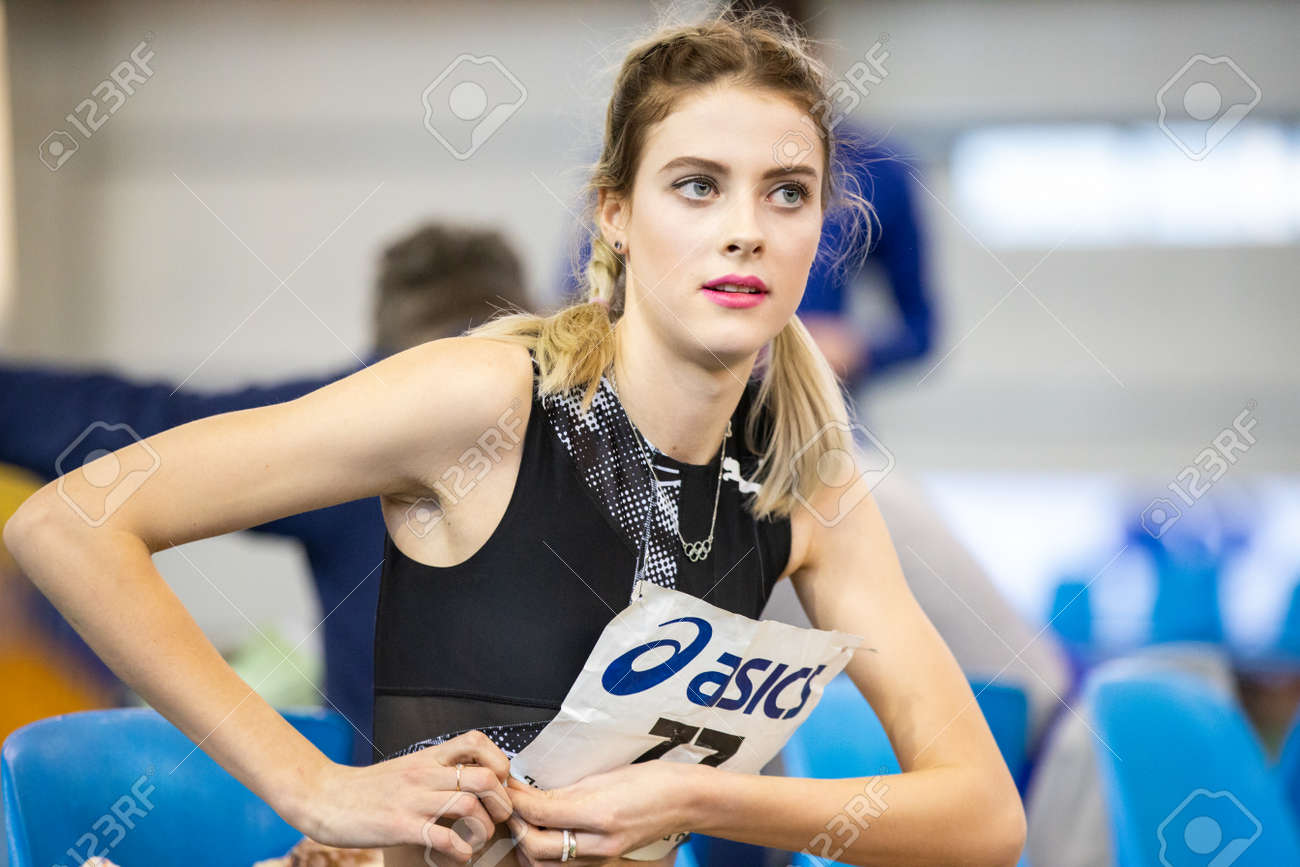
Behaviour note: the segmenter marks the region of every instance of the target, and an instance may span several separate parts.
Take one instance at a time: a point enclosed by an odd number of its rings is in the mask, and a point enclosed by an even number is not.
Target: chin
[[[698,333],[699,342],[692,337],[687,338],[696,344],[703,342],[707,349],[703,356],[714,365],[720,360],[730,366],[744,361],[758,352],[769,342],[774,334],[770,333],[770,329],[750,325],[745,327],[735,327],[724,329],[716,329],[708,333]]]

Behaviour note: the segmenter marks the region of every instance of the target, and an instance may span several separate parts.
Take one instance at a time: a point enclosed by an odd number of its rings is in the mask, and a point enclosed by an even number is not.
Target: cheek
[[[821,235],[821,221],[791,221],[777,236],[780,240],[781,259],[790,267],[808,269],[816,255]]]
[[[676,266],[691,250],[699,247],[702,236],[698,220],[679,208],[673,208],[669,202],[645,208],[641,214],[642,220],[637,240],[639,249],[644,253],[639,270],[649,266],[666,272]]]

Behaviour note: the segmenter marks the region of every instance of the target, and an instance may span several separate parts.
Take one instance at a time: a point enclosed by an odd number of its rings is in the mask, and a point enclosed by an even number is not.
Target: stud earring
[[[616,250],[621,251],[622,247],[622,242],[620,241],[615,241],[614,246]]]

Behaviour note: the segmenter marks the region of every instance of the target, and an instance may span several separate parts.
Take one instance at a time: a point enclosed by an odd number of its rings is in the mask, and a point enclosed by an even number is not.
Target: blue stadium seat
[[[1151,643],[1186,641],[1221,643],[1224,637],[1219,600],[1220,566],[1216,560],[1202,553],[1197,556],[1187,555],[1180,557],[1167,554],[1156,559],[1156,595],[1152,609]]]
[[[5,814],[8,826],[10,867],[44,867],[79,864],[91,855],[103,855],[120,864],[167,864],[181,860],[194,867],[230,867],[284,854],[303,837],[265,803],[213,761],[185,735],[151,708],[123,708],[72,713],[37,721],[15,731],[5,740],[0,764]],[[282,709],[284,717],[335,762],[348,763],[352,746],[352,728],[337,712],[317,709]]]
[[[900,773],[900,767],[884,729],[875,713],[847,674],[841,672],[827,684],[816,707],[786,744],[782,754],[786,775],[795,777],[830,778]]]
[[[1296,714],[1283,744],[1276,770],[1282,790],[1295,821],[1300,824],[1300,713]]]
[[[1092,709],[1097,734],[1108,748],[1098,748],[1104,800],[1108,805],[1117,865],[1124,867],[1153,865],[1216,864],[1250,867],[1300,863],[1300,839],[1262,749],[1240,709],[1231,700],[1200,679],[1182,672],[1121,670],[1099,674],[1086,685],[1086,701]]]
[[[977,701],[1012,776],[1023,796],[1028,756],[1029,718],[1028,696],[1023,689],[1001,683],[972,680],[971,685]]]
[[[1069,576],[1060,581],[1055,590],[1049,611],[1048,620],[1053,630],[1067,647],[1074,653],[1085,653],[1094,645],[1093,616],[1088,582],[1076,576]]]
[[[1274,656],[1293,666],[1300,662],[1300,580],[1293,587],[1288,606],[1280,628],[1274,650]]]

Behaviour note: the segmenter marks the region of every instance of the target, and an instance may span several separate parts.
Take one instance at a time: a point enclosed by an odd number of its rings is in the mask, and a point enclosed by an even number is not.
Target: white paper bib
[[[802,628],[771,620],[756,620],[713,606],[692,595],[639,580],[633,601],[607,624],[554,719],[511,761],[511,775],[543,790],[568,785],[592,774],[651,759],[706,764],[736,772],[757,773],[775,756],[819,701],[824,686],[843,669],[864,638],[839,631]],[[679,832],[622,856],[639,861],[661,858],[689,835]]]

